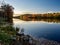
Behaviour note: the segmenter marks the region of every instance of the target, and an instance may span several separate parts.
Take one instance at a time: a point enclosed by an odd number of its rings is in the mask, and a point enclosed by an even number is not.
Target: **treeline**
[[[49,13],[45,14],[41,14],[37,16],[36,14],[35,18],[42,18],[53,19],[60,19],[60,13]]]
[[[9,23],[13,23],[13,19],[12,21],[13,16],[13,12],[14,8],[12,6],[8,4],[3,4],[5,5],[1,5],[0,8],[1,9],[0,12],[0,17],[4,18],[6,22],[7,21]]]
[[[20,16],[20,20],[22,18],[38,18],[41,19],[39,18],[46,19],[60,19],[60,13],[47,13],[45,14],[25,14]]]

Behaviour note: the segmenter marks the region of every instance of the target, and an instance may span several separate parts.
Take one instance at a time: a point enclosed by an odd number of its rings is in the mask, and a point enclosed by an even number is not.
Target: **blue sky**
[[[53,12],[59,12],[60,10],[60,0],[5,0],[6,3],[8,3],[14,7],[15,9],[14,8],[15,13],[40,13]],[[0,0],[1,1],[3,0]]]

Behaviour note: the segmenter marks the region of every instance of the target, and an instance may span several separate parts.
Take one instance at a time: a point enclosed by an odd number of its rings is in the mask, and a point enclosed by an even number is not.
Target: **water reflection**
[[[41,21],[36,21],[38,20],[33,21],[29,20],[31,21],[27,21],[16,19],[14,19],[14,26],[21,28],[24,28],[24,33],[30,35],[32,35],[34,37],[39,38],[43,37],[47,39],[56,41],[60,42],[60,20],[54,19],[41,19]],[[50,24],[51,22],[52,24]],[[47,24],[47,22],[48,22],[48,23]],[[52,23],[52,22],[53,22],[54,23]]]
[[[27,21],[40,21],[51,22],[56,23],[60,23],[60,19],[45,19],[33,18],[23,18],[20,20]]]

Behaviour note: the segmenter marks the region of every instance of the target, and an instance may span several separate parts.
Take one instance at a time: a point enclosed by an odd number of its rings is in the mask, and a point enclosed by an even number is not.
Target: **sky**
[[[14,10],[15,14],[28,13],[45,13],[49,12],[47,13],[54,12],[60,12],[60,0],[5,0],[5,3],[7,3],[11,5],[15,8]],[[0,0],[1,3],[3,1],[1,0]]]

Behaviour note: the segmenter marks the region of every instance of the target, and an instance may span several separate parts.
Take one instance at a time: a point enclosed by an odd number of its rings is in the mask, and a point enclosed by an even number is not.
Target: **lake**
[[[19,28],[20,29],[24,28],[22,29],[24,29],[24,33],[32,36],[39,39],[39,38],[43,38],[56,41],[60,42],[60,21],[56,20],[39,20],[41,21],[37,20],[39,21],[35,20],[26,21],[18,19],[13,19],[14,26]],[[19,32],[20,34],[20,31]]]

